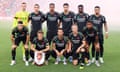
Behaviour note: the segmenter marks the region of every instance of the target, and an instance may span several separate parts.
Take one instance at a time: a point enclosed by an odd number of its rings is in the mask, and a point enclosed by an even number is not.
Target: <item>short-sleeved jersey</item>
[[[43,40],[39,40],[37,39],[39,38],[35,37],[32,42],[32,44],[34,44],[35,45],[37,50],[42,50],[46,48],[46,46],[49,46],[49,43],[47,39],[45,38],[41,39]]]
[[[58,28],[59,15],[59,13],[55,12],[52,14],[49,12],[48,12],[45,17],[45,18],[47,22],[47,30],[49,31],[53,31],[54,32],[55,31],[56,32]]]
[[[74,22],[78,25],[78,29],[81,33],[83,29],[86,25],[86,23],[88,19],[89,15],[86,13],[78,14],[80,13],[76,14],[74,18]]]
[[[90,29],[89,29],[86,27],[84,27],[83,32],[83,36],[84,34],[85,38],[89,38],[87,37],[91,38],[95,38],[98,34],[97,28],[95,26],[93,27]]]
[[[72,44],[73,51],[75,48],[75,50],[81,45],[83,40],[84,40],[84,37],[82,33],[80,32],[78,32],[77,36],[74,36],[73,33],[70,33],[69,38]]]
[[[74,21],[74,16],[75,14],[74,13],[70,11],[68,14],[66,14],[62,13],[60,16],[60,20],[62,23],[62,27],[65,33],[66,32],[71,32],[71,27]]]
[[[29,34],[28,29],[28,28],[24,26],[22,30],[18,30],[18,27],[16,27],[12,30],[12,34],[14,37],[15,38],[21,38],[25,37]]]
[[[13,28],[17,26],[18,22],[18,20],[24,21],[23,22],[24,26],[28,26],[28,20],[29,12],[25,11],[18,11],[20,12],[16,12],[13,22]]]
[[[29,20],[31,20],[31,25],[32,23],[31,27],[31,30],[36,31],[40,30],[41,28],[42,30],[42,24],[45,20],[45,17],[43,13],[39,11],[38,15],[37,13],[36,15],[33,11],[29,16]]]
[[[58,49],[62,48],[60,49],[65,49],[65,47],[68,42],[68,37],[64,36],[63,35],[63,39],[60,40],[58,37],[59,36],[55,36],[52,41],[54,44],[55,42],[56,48],[56,49],[60,48]]]
[[[103,24],[106,24],[106,20],[104,16],[102,15],[98,16],[98,17],[95,15],[91,15],[89,18],[89,20],[93,22],[94,26],[96,26],[98,30],[99,34],[103,34]]]

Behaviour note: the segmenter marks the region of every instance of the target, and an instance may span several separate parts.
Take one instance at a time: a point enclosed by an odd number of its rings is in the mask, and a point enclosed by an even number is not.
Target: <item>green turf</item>
[[[11,48],[10,35],[11,22],[6,22],[0,21],[0,72],[81,72],[79,71],[84,72],[120,72],[120,57],[119,59],[120,55],[120,45],[119,41],[120,41],[119,35],[120,37],[120,32],[111,31],[109,37],[109,39],[105,40],[105,53],[104,57],[105,63],[101,65],[101,67],[97,68],[94,64],[89,67],[85,67],[85,69],[83,70],[79,70],[79,66],[74,66],[71,64],[70,63],[67,65],[66,66],[61,63],[62,64],[56,65],[52,64],[55,62],[52,60],[50,60],[50,62],[48,66],[44,66],[40,67],[34,66],[30,64],[30,66],[28,67],[25,66],[23,61],[22,60],[22,49],[20,48],[17,49],[17,55],[16,60],[17,58],[17,63],[16,65],[11,67],[9,64],[10,64],[11,58],[11,50],[10,52]]]

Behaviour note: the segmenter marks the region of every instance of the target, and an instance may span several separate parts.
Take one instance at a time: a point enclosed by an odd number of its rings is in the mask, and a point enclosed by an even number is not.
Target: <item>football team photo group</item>
[[[75,12],[69,10],[69,9],[72,5],[68,3],[63,3],[63,6],[60,7],[63,9],[63,12],[58,12],[54,9],[56,9],[55,3],[49,3],[49,10],[46,14],[42,13],[45,11],[41,11],[40,6],[39,4],[34,4],[34,6],[30,8],[33,9],[33,12],[28,12],[26,8],[27,8],[27,3],[23,1],[20,5],[20,11],[17,11],[13,18],[13,21],[11,35],[11,44],[12,42],[11,49],[11,61],[10,65],[13,66],[20,63],[15,61],[18,59],[16,57],[18,47],[22,49],[23,59],[24,63],[25,61],[25,66],[29,66],[34,65],[38,66],[49,65],[50,61],[50,60],[54,60],[54,65],[59,65],[59,63],[63,63],[63,65],[67,66],[68,62],[69,63],[75,66],[77,65],[82,69],[87,66],[92,66],[90,65],[95,63],[96,67],[101,67],[99,66],[104,65],[104,38],[108,39],[108,28],[106,18],[101,13],[101,8],[100,6],[96,6],[92,8],[93,14],[86,13],[84,10],[85,5],[81,4],[79,4],[76,8],[78,9],[77,13],[73,13]],[[46,26],[47,30],[45,34],[43,27],[44,22],[46,22]],[[22,47],[19,47],[21,43],[22,43]],[[30,23],[30,27],[29,29],[29,25]]]

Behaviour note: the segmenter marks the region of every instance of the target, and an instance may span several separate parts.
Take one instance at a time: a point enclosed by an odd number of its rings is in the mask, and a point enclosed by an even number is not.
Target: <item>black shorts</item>
[[[74,49],[76,48],[72,49],[72,54],[73,60],[79,59],[79,53],[76,53],[77,49],[78,48]]]
[[[86,40],[89,46],[92,42],[93,45],[95,41],[95,37],[87,37]]]
[[[61,47],[55,49],[58,50],[60,52],[64,49],[66,48],[59,48]]]
[[[31,43],[36,36],[37,38],[37,31],[31,31],[30,36],[30,41]]]
[[[15,45],[19,46],[19,45],[21,41],[24,45],[26,42],[26,37],[21,37],[23,38],[16,38],[15,41]]]
[[[57,30],[56,32],[50,31],[47,32],[47,38],[50,45],[51,43],[51,42],[53,38],[53,37],[57,35]]]

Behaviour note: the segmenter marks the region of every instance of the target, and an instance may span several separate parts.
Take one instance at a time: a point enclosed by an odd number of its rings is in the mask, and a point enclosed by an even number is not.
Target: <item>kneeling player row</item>
[[[99,61],[98,63],[99,53],[99,40],[98,33],[96,27],[93,26],[92,22],[88,21],[85,28],[83,29],[83,33],[79,32],[78,31],[78,26],[75,24],[73,24],[71,28],[72,30],[68,37],[64,36],[64,32],[62,28],[58,28],[57,34],[52,40],[52,47],[51,45],[52,50],[50,50],[50,45],[47,39],[43,36],[43,33],[40,29],[37,33],[37,37],[34,38],[32,42],[31,40],[31,46],[30,53],[29,51],[28,46],[29,40],[29,36],[28,29],[25,27],[24,27],[22,22],[20,20],[17,27],[13,29],[11,39],[13,44],[12,47],[12,60],[10,65],[14,65],[16,62],[15,63],[16,49],[18,45],[19,47],[20,42],[23,42],[25,50],[25,55],[26,59],[25,64],[27,67],[29,64],[28,60],[29,54],[30,54],[31,57],[33,61],[33,63],[38,65],[40,64],[35,62],[36,57],[37,57],[39,63],[39,60],[41,60],[41,56],[36,56],[35,53],[41,54],[44,53],[45,55],[45,64],[48,64],[48,59],[51,54],[56,60],[55,59],[55,64],[58,64],[62,56],[64,57],[63,64],[65,65],[67,64],[67,60],[68,58],[72,58],[73,59],[69,59],[72,61],[73,65],[78,65],[80,62],[80,64],[83,69],[83,66],[86,62],[88,66],[89,65],[90,65],[89,59],[90,61],[89,51],[89,47],[91,43],[94,45],[96,52],[96,60],[95,64],[98,66],[100,66]]]

